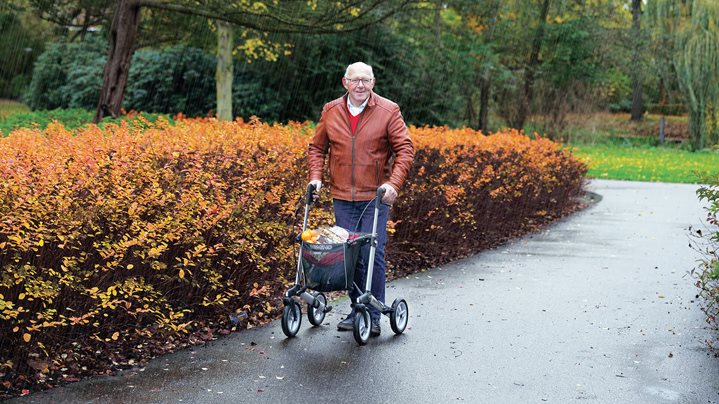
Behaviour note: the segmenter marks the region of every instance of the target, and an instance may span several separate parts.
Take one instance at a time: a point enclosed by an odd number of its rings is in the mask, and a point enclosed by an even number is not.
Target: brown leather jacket
[[[414,157],[414,147],[399,108],[397,104],[372,92],[368,102],[358,121],[355,133],[352,134],[346,95],[324,105],[323,111],[308,149],[309,180],[322,180],[325,156],[329,153],[329,173],[331,194],[333,198],[349,201],[366,201],[374,198],[378,187],[387,181],[399,192],[404,182]]]

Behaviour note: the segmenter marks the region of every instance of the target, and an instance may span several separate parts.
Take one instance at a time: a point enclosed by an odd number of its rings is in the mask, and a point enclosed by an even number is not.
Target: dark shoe
[[[381,329],[379,320],[372,320],[370,334],[371,337],[376,337],[380,335],[381,333]]]
[[[354,320],[355,312],[351,312],[345,319],[338,323],[337,327],[338,331],[352,331],[353,329]]]

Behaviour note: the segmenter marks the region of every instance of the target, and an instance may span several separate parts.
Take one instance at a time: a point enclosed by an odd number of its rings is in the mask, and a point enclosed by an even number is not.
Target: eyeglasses
[[[351,79],[347,77],[344,78],[351,83],[353,85],[357,85],[361,82],[366,86],[372,83],[374,79],[373,78],[357,79]]]

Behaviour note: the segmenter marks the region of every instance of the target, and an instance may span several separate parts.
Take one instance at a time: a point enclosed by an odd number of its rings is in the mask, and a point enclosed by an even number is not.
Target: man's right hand
[[[314,190],[315,192],[319,192],[322,186],[322,182],[319,180],[313,180],[309,182],[309,185],[314,185]]]

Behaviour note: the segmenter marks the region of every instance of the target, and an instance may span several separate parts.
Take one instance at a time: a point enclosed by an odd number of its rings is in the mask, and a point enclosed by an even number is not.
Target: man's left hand
[[[385,191],[384,195],[382,199],[382,202],[388,205],[392,205],[396,199],[398,195],[397,191],[393,186],[388,183],[385,183],[381,186]]]

